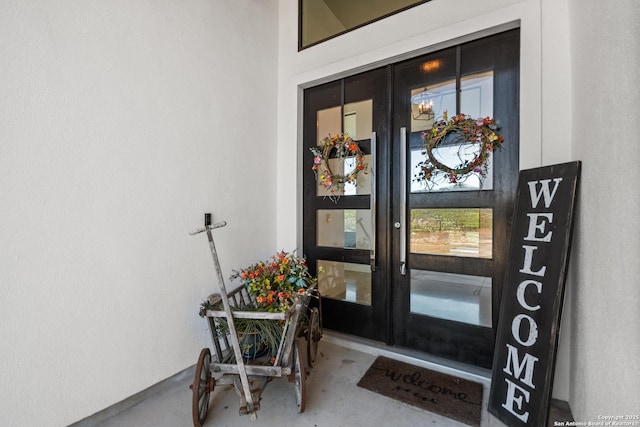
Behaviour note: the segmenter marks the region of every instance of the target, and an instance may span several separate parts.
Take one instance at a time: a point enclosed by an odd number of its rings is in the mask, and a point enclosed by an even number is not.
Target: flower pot
[[[260,335],[256,333],[240,333],[240,345],[243,355],[243,360],[253,360],[258,358],[266,354],[269,348]]]

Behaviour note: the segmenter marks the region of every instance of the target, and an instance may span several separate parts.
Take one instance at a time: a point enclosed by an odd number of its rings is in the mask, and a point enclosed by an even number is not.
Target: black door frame
[[[392,167],[399,163],[398,150],[393,147],[398,117],[394,115],[395,67],[402,63],[397,63],[304,90],[303,123],[303,139],[305,143],[303,151],[303,251],[310,261],[310,270],[316,274],[316,259],[363,264],[369,264],[369,250],[325,248],[316,246],[316,209],[363,209],[369,207],[369,196],[351,196],[341,198],[338,205],[315,195],[316,183],[310,167],[314,158],[309,149],[309,142],[317,139],[315,123],[317,110],[357,101],[366,96],[357,89],[370,90],[369,79],[378,83],[374,91],[374,128],[378,142],[378,162],[375,166],[378,189],[389,189],[385,192],[377,191],[376,254],[386,254],[386,261],[380,258],[372,278],[372,306],[364,306],[339,300],[323,299],[323,321],[326,328],[394,345],[415,349],[463,362],[490,368],[502,290],[502,273],[498,272],[492,275],[492,328],[475,327],[451,321],[429,318],[429,325],[417,331],[408,330],[393,314],[406,312],[407,319],[421,323],[425,317],[408,313],[406,301],[402,301],[394,290],[402,280],[397,281],[398,261],[392,252],[399,244],[398,234],[392,226],[398,215],[394,210],[398,201],[390,199],[398,193]],[[517,176],[519,155],[518,145],[519,129],[519,57],[515,65],[491,67],[500,85],[508,86],[508,102],[494,104],[494,116],[501,121],[501,132],[507,141],[512,141],[515,148],[500,153],[496,158],[496,167],[500,167],[500,156],[508,156],[503,160],[515,165],[515,172],[509,179]],[[458,60],[456,75],[464,74],[466,60],[482,63],[482,50],[474,57],[473,47],[494,39],[493,49],[503,49],[500,40],[509,39],[509,48],[513,50],[513,37],[517,39],[515,52],[509,52],[513,61],[513,55],[519,56],[519,28],[420,56],[429,57],[450,49],[455,49]],[[494,245],[508,247],[508,235],[513,202],[502,205],[497,215],[507,222],[497,227],[499,236],[494,236]],[[467,343],[463,350],[442,345],[442,340],[435,345],[424,346],[425,333]],[[495,183],[496,190],[504,193],[513,201],[515,194],[515,183],[499,177]],[[496,252],[496,265],[506,261],[506,250]],[[365,153],[370,153],[370,141],[361,141]],[[482,261],[464,260],[479,266],[470,268],[480,271]],[[445,260],[443,270],[451,269],[447,264],[460,262],[455,260]],[[461,63],[460,59],[461,46],[467,46]],[[414,58],[403,62],[415,61],[420,58]],[[384,99],[384,107],[378,105]],[[479,354],[474,348],[482,348]]]

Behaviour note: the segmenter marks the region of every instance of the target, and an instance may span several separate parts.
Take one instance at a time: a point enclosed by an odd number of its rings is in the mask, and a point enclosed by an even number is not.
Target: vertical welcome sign
[[[520,171],[518,192],[511,235],[510,252],[503,291],[493,364],[492,380],[489,401],[489,411],[509,426],[541,426],[547,423],[557,348],[558,336],[566,276],[577,187],[581,162],[573,162],[540,168]]]

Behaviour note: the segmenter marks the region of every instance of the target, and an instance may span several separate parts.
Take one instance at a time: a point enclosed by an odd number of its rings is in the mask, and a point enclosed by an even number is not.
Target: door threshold
[[[491,380],[492,371],[487,369],[450,360],[415,350],[399,347],[386,345],[380,342],[338,332],[324,329],[323,332],[323,339],[331,343],[350,349],[377,356],[383,356],[425,368],[474,381],[482,383],[488,387]]]

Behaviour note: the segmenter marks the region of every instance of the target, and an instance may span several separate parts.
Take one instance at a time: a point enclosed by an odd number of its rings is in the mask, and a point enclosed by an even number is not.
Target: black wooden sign
[[[493,370],[489,401],[489,411],[509,426],[546,426],[554,374],[559,329],[563,300],[577,187],[581,164],[577,161],[568,163],[521,171],[519,176],[518,193],[512,226],[509,258],[503,291],[493,364]]]

